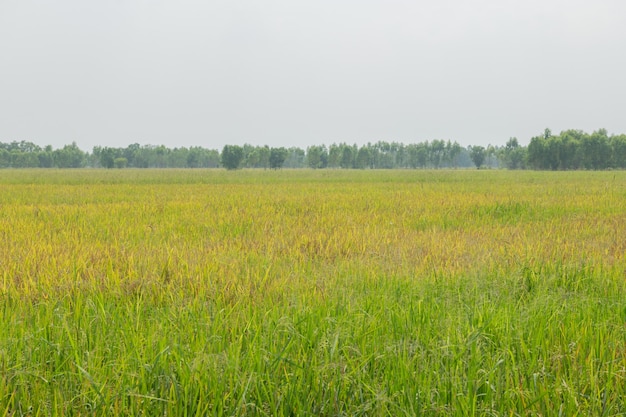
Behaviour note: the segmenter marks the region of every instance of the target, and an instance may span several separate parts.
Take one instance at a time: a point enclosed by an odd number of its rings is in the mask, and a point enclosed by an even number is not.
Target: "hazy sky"
[[[255,0],[0,0],[0,141],[26,140],[56,148],[74,141],[86,151],[96,145],[123,146],[133,143],[174,146],[200,146],[219,149],[225,144],[250,144],[299,147],[343,141],[361,144],[380,140],[408,142],[447,138],[462,144],[503,144],[514,135],[524,144],[548,126],[554,132],[572,128],[590,132],[605,127],[609,133],[626,133],[626,1],[622,0]]]

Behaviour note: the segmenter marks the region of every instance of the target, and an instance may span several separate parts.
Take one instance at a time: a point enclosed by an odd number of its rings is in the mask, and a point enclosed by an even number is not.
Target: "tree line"
[[[544,170],[583,170],[626,169],[626,134],[609,136],[604,128],[589,134],[576,130],[563,131],[560,135],[552,135],[550,130],[546,129],[543,135],[532,138],[526,150],[526,163],[529,168]]]
[[[456,142],[437,140],[409,144],[382,141],[361,145],[342,143],[309,146],[305,149],[297,147],[277,147],[246,145],[225,145],[221,151],[199,147],[172,147],[132,144],[124,148],[95,146],[90,153],[82,150],[74,143],[55,150],[49,145],[42,148],[34,143],[25,141],[5,143],[0,142],[0,168],[224,168],[228,169],[251,168],[273,169],[286,168],[308,168],[319,169],[332,168],[355,169],[424,169],[484,167],[493,168],[549,170],[577,170],[626,169],[626,134],[608,136],[606,129],[600,129],[590,134],[577,130],[566,130],[555,136],[548,128],[542,134],[532,138],[528,146],[521,146],[517,138],[510,138],[504,146],[473,146],[463,147]]]

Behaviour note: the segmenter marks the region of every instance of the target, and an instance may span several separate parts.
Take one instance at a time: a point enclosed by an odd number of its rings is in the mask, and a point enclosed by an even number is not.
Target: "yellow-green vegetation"
[[[45,171],[2,171],[0,186],[0,416],[31,415],[238,415],[369,415],[613,416],[626,414],[626,172],[379,171],[217,171],[205,170]]]

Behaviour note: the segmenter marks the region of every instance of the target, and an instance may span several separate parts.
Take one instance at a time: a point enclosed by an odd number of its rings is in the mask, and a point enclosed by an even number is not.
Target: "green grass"
[[[205,415],[522,416],[626,415],[626,239],[626,172],[379,171],[212,171],[208,170],[8,171],[0,179],[0,416],[97,415]]]

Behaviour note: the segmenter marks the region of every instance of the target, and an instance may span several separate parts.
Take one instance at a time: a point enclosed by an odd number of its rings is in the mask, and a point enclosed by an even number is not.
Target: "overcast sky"
[[[463,144],[502,145],[513,135],[524,144],[548,126],[554,132],[572,128],[589,132],[605,127],[609,133],[626,133],[626,0],[195,0],[0,0],[0,142],[25,140],[57,148],[74,141],[88,152],[95,146],[126,146],[132,143],[221,149],[225,143],[304,147],[343,141],[360,144],[382,140],[408,143],[445,138]]]

